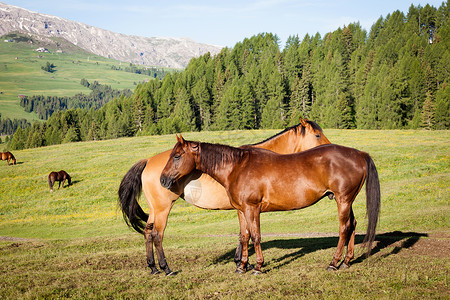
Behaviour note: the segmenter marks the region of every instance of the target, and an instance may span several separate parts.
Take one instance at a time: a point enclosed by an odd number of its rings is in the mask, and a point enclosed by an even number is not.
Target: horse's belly
[[[191,204],[204,209],[225,210],[229,209],[233,209],[228,196],[224,187],[217,182],[206,174],[202,174],[200,178],[193,180],[189,181],[186,185],[184,189],[184,200]]]
[[[271,194],[263,198],[262,203],[261,209],[263,212],[278,211],[284,211],[300,209],[310,206],[317,202],[323,194],[323,192],[319,192],[312,190],[304,189],[306,190],[298,191],[293,190],[286,192],[285,191]]]

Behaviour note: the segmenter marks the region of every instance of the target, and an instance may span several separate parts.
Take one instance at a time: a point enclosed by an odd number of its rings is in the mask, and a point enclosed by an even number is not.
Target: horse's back
[[[255,150],[239,174],[240,185],[234,188],[241,189],[243,194],[255,194],[255,198],[263,197],[263,211],[299,209],[311,205],[324,196],[328,192],[343,194],[349,193],[348,189],[358,185],[365,180],[366,172],[365,153],[356,149],[330,144],[317,147],[300,153],[285,155],[281,155],[264,151]],[[342,185],[343,181],[347,184]]]

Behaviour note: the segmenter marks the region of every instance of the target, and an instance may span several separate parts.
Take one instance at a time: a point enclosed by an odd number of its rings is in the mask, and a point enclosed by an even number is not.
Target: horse
[[[61,186],[61,181],[64,189],[64,184],[67,178],[68,182],[68,186],[72,185],[71,184],[71,178],[69,174],[63,170],[62,170],[58,172],[51,172],[48,176],[48,180],[50,188],[50,192],[53,192],[53,188],[55,181],[58,181],[59,183],[58,190]]]
[[[239,219],[241,233],[240,240],[242,251],[241,263],[235,272],[246,273],[248,261],[248,241],[251,236],[256,254],[256,263],[253,274],[262,274],[261,267],[264,262],[261,246],[260,212],[296,210],[312,205],[324,197],[332,195],[337,204],[339,220],[339,239],[336,252],[327,270],[350,267],[349,263],[354,256],[354,251],[356,220],[352,208],[352,204],[362,187],[366,182],[366,213],[368,217],[368,225],[364,242],[367,246],[367,256],[370,255],[371,246],[374,240],[380,207],[380,186],[376,167],[369,154],[355,149],[333,144],[322,145],[300,153],[284,155],[267,150],[248,147],[242,149],[223,145],[187,141],[177,135],[177,141],[161,174],[160,179],[162,186],[169,189],[176,185],[176,181],[195,170],[208,174],[225,188],[233,206],[244,216]],[[346,241],[348,241],[347,252],[344,261],[339,265]]]
[[[160,183],[160,175],[170,155],[171,149],[149,158],[141,160],[134,165],[124,176],[119,187],[119,206],[122,211],[125,222],[136,231],[144,234],[146,248],[147,264],[151,271],[151,275],[160,273],[155,264],[153,245],[155,246],[160,268],[168,275],[174,275],[167,263],[162,245],[163,237],[169,213],[175,201],[180,197],[189,203],[203,209],[220,210],[229,210],[233,209],[225,189],[208,175],[195,170],[182,178],[169,190],[162,187]],[[245,146],[269,149],[281,153],[290,153],[302,151],[323,144],[330,143],[320,127],[315,122],[300,118],[300,124],[288,128],[277,134],[259,143]],[[138,202],[142,187],[149,210],[149,215],[144,212]],[[241,251],[240,242],[236,251],[235,262],[240,264]]]
[[[8,152],[0,152],[0,160],[7,160],[7,165],[9,165],[10,161],[11,159],[12,161],[14,166],[16,164],[16,160],[14,156],[11,152],[7,151]]]

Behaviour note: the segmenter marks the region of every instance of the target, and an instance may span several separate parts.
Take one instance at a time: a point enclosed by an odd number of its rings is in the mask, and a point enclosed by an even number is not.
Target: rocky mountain
[[[63,38],[83,49],[98,55],[118,60],[142,65],[181,68],[186,67],[191,58],[200,56],[208,52],[214,55],[220,51],[222,47],[198,43],[190,39],[184,38],[149,37],[131,36],[113,32],[99,28],[53,16],[30,11],[25,9],[0,2],[0,36],[13,32],[29,33],[34,36]]]

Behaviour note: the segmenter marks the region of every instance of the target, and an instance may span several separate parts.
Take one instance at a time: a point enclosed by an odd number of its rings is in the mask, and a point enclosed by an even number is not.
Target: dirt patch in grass
[[[446,233],[434,233],[426,237],[420,239],[405,251],[400,252],[399,254],[404,256],[415,255],[421,255],[433,257],[438,258],[446,258],[450,257],[450,234]]]
[[[0,236],[0,241],[32,241],[29,239],[23,238],[19,238],[6,236]]]

